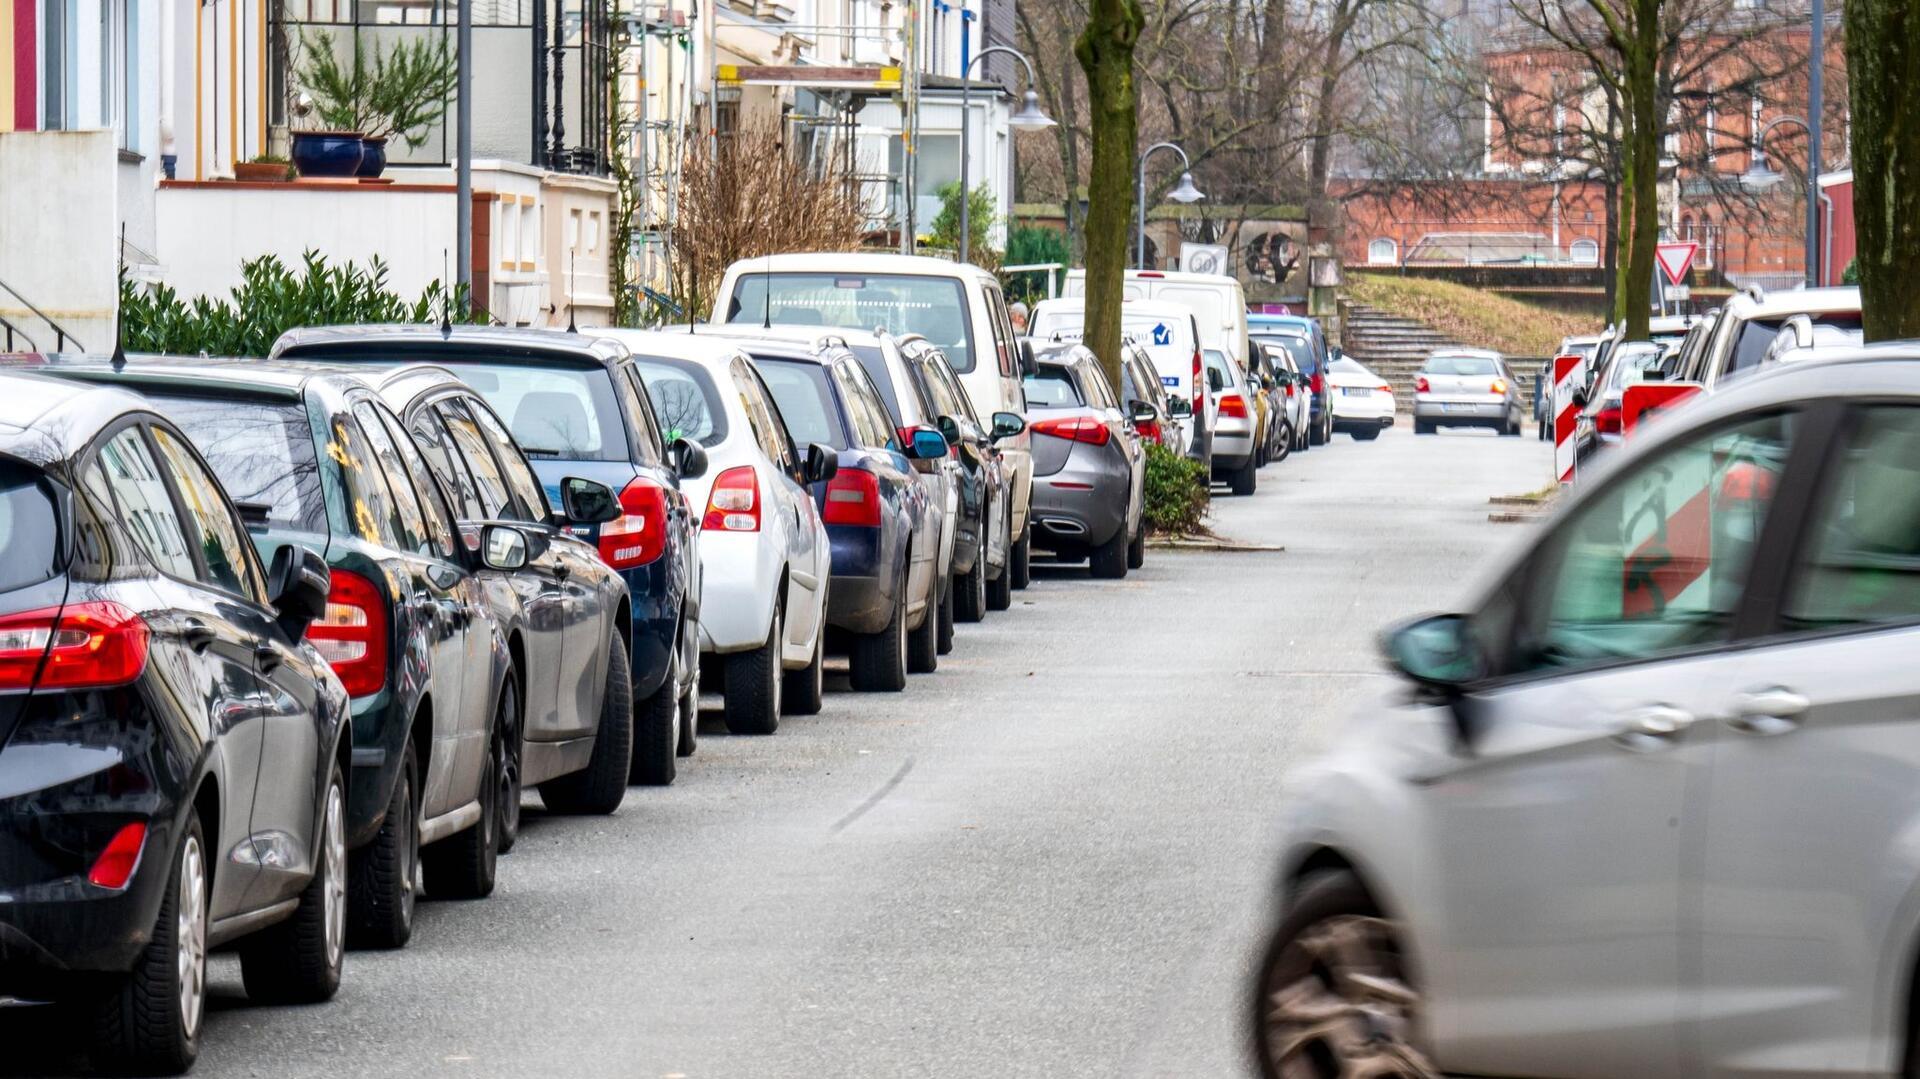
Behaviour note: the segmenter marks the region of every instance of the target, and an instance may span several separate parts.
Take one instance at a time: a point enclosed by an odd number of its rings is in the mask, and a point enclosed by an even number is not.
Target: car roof
[[[114,417],[130,411],[152,411],[151,406],[135,394],[122,389],[91,385],[45,375],[30,369],[43,354],[7,354],[1,358],[9,366],[0,372],[0,453],[43,466],[71,455]]]
[[[1209,274],[1181,271],[1140,269],[1128,268],[1125,273],[1127,279],[1165,280],[1180,283],[1190,283],[1224,285],[1237,289],[1241,288],[1238,279],[1230,275],[1220,274]],[[1071,278],[1085,276],[1085,267],[1069,269],[1067,276]]]
[[[995,280],[989,271],[969,263],[960,263],[937,257],[870,252],[813,252],[809,253],[790,253],[741,259],[728,266],[728,274],[738,270],[741,277],[749,276],[754,272],[842,272],[880,274],[900,274]]]
[[[784,323],[728,322],[696,325],[696,333],[724,339],[786,341],[823,347],[836,342],[851,347],[884,347],[885,331],[850,330],[824,326]]]
[[[743,354],[737,339],[711,333],[688,333],[684,327],[677,330],[612,327],[583,328],[581,332],[590,335],[607,337],[620,341],[634,356],[649,356],[703,362],[721,362]]]
[[[1649,324],[1649,333],[1670,333],[1683,332],[1696,323],[1704,320],[1706,315],[1683,315],[1679,316],[1662,316],[1651,318]]]
[[[1437,348],[1430,353],[1428,358],[1443,357],[1460,357],[1483,358],[1498,360],[1504,359],[1501,353],[1491,350],[1462,347]]]
[[[301,328],[283,333],[273,346],[272,355],[277,358],[287,350],[329,347],[344,344],[368,344],[392,347],[399,351],[412,348],[444,354],[449,351],[484,351],[501,360],[565,359],[610,364],[627,358],[626,347],[610,337],[543,328],[421,324],[370,324]]]
[[[233,392],[295,400],[317,383],[339,391],[366,383],[354,368],[323,363],[281,361],[234,357],[194,357],[165,354],[130,354],[117,366],[110,356],[95,354],[42,355],[40,369],[65,377],[96,379],[104,383],[138,387],[145,390],[166,389]]]
[[[1727,302],[1725,309],[1739,318],[1747,319],[1783,316],[1799,313],[1830,313],[1861,310],[1860,291],[1855,285],[1818,288],[1801,288],[1764,293],[1747,292],[1737,293]]]

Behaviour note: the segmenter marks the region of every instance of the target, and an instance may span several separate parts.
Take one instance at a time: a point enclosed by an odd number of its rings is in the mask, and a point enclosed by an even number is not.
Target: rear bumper
[[[1437,399],[1421,397],[1416,399],[1414,407],[1415,419],[1438,424],[1460,423],[1465,424],[1480,423],[1487,424],[1503,422],[1517,413],[1505,399]]]
[[[768,532],[728,532],[708,531],[701,534],[699,544],[702,569],[700,639],[702,652],[729,653],[760,647],[766,641],[783,560]]]
[[[1033,533],[1035,545],[1054,551],[1106,543],[1126,526],[1131,474],[1109,467],[1077,467],[1081,448],[1076,448],[1073,459],[1059,473],[1035,480],[1033,518],[1036,526]]]
[[[1212,447],[1212,470],[1216,475],[1231,472],[1243,467],[1254,453],[1255,443],[1251,421],[1225,421],[1243,429],[1239,430],[1223,425],[1223,429],[1215,434]]]
[[[827,607],[827,625],[857,633],[874,633],[884,629],[891,618],[899,585],[895,574],[883,571],[883,528],[833,525],[827,528],[832,548],[832,568]]]
[[[1353,397],[1340,394],[1334,398],[1333,420],[1336,425],[1358,422],[1367,422],[1370,426],[1383,418],[1390,422],[1395,410],[1395,399],[1391,393],[1375,393]]]
[[[630,663],[635,701],[651,696],[669,678],[674,657],[674,647],[681,611],[682,594],[673,569],[673,555],[669,552],[644,565],[620,572],[627,585],[632,613]]]

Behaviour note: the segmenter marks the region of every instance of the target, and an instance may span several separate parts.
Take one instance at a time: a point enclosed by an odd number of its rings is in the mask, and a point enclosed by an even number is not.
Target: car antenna
[[[763,254],[763,329],[769,329],[771,325],[771,269],[770,264],[771,254]]]
[[[571,248],[569,251],[568,282],[569,314],[568,333],[578,333],[575,317],[577,306],[573,292],[575,272],[574,267],[575,252]]]
[[[127,361],[124,346],[123,319],[124,315],[123,306],[117,295],[114,321],[115,347],[111,357],[111,366],[116,371],[123,369]],[[118,263],[118,278],[124,282],[126,269],[125,264],[125,234],[126,226],[123,221],[120,228],[120,243]]]
[[[451,309],[456,285],[451,284],[451,275],[447,249],[443,246],[443,283],[447,283],[443,289],[441,319],[440,329],[444,337],[450,337],[452,332]]]

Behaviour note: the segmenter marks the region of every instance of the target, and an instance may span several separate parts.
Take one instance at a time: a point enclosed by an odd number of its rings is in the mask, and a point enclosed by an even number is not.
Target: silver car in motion
[[[1144,443],[1134,424],[1155,417],[1151,406],[1141,401],[1125,412],[1093,352],[1075,343],[1037,354],[1037,370],[1024,378],[1034,462],[1034,544],[1068,558],[1087,558],[1094,577],[1120,578],[1145,562]]]
[[[1469,349],[1449,349],[1434,352],[1415,375],[1414,428],[1416,434],[1432,434],[1439,426],[1490,426],[1504,435],[1519,435],[1523,410],[1517,382],[1500,353]]]
[[[1409,683],[1344,731],[1329,754],[1288,778],[1275,934],[1252,998],[1255,1045],[1267,1076],[1476,1074],[1569,1077],[1912,1075],[1920,984],[1920,649],[1920,346],[1908,343],[1758,372],[1650,421],[1587,476],[1527,546],[1501,561],[1463,613],[1417,620],[1387,637],[1388,658]]]

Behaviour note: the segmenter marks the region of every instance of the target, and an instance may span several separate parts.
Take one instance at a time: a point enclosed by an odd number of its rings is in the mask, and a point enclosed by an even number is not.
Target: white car
[[[1328,364],[1328,381],[1331,387],[1332,430],[1349,432],[1355,440],[1374,440],[1380,432],[1394,423],[1396,408],[1394,392],[1390,384],[1350,357],[1342,356]]]
[[[832,554],[826,530],[807,484],[830,477],[837,457],[829,448],[795,445],[756,370],[736,342],[681,333],[603,328],[586,332],[618,339],[628,347],[665,433],[700,443],[707,450],[708,468],[699,479],[682,481],[682,490],[698,516],[702,590],[701,650],[720,659],[727,727],[735,733],[772,734],[782,714],[816,714],[821,707],[825,612]]]
[[[1219,350],[1204,349],[1207,392],[1216,405],[1212,443],[1212,461],[1211,478],[1216,482],[1226,482],[1234,495],[1243,496],[1254,494],[1259,463],[1256,451],[1257,402],[1243,369]]]
[[[1581,481],[1523,548],[1500,560],[1464,613],[1420,619],[1388,637],[1388,656],[1408,682],[1340,734],[1330,754],[1287,777],[1276,931],[1251,1002],[1259,1055],[1267,1076],[1457,1074],[1551,1077],[1911,1075],[1920,1041],[1920,667],[1920,348],[1911,343],[1853,350],[1847,359],[1780,364],[1657,417]]]

